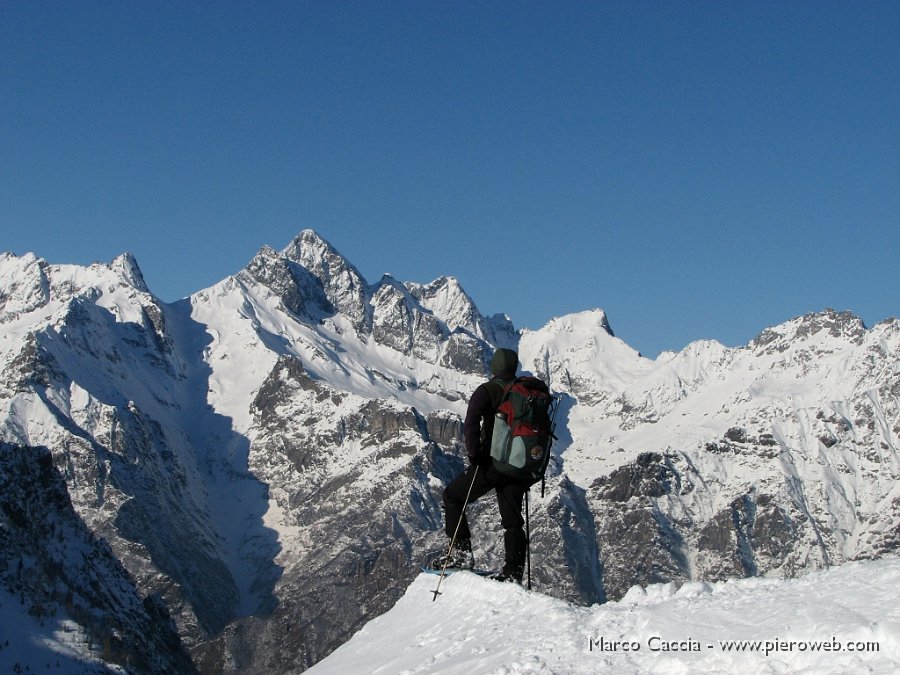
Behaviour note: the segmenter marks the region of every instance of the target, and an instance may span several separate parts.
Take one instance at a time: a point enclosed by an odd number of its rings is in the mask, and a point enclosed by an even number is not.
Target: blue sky
[[[35,253],[53,263],[107,261],[126,250],[135,254],[153,291],[167,302],[193,293],[241,269],[264,243],[281,249],[303,228],[314,228],[355,264],[371,283],[388,271],[401,280],[426,282],[444,274],[456,276],[484,313],[507,312],[518,326],[537,328],[554,316],[595,307],[606,309],[616,335],[649,356],[705,337],[740,346],[766,327],[824,307],[853,310],[871,325],[900,311],[900,2],[437,2],[61,2],[4,0],[0,4],[0,250]]]

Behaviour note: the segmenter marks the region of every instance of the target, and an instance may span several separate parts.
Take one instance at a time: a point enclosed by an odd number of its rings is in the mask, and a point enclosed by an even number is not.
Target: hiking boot
[[[438,571],[446,569],[465,570],[470,570],[474,569],[474,556],[472,552],[470,542],[461,542],[449,552],[442,555],[434,560],[431,564],[431,568]]]
[[[491,579],[501,582],[521,584],[524,572],[524,568],[520,567],[514,567],[504,566],[502,571],[491,576]]]

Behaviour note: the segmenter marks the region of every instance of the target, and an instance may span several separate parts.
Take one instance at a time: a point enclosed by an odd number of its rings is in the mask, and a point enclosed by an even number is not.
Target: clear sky
[[[456,276],[484,313],[507,312],[517,326],[537,328],[554,316],[601,306],[618,336],[648,356],[704,338],[743,345],[765,327],[826,307],[853,310],[871,325],[900,311],[900,1],[539,2],[393,1],[254,2],[0,0],[0,250],[35,253],[53,263],[88,263],[131,251],[152,290],[166,302],[186,296],[240,270],[265,243],[281,250],[302,228],[316,229],[375,283],[385,271],[404,281],[426,282],[444,274]]]

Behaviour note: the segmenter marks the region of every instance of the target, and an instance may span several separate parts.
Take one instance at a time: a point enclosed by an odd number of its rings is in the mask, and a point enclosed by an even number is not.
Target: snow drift
[[[370,622],[342,647],[308,671],[309,675],[383,674],[476,675],[517,673],[587,675],[599,672],[632,673],[845,673],[849,672],[894,673],[900,669],[900,597],[894,592],[900,582],[900,558],[889,557],[882,560],[858,562],[792,580],[750,579],[715,583],[695,582],[632,588],[621,601],[583,608],[513,585],[493,582],[469,573],[457,573],[446,579],[441,596],[432,602],[437,577],[424,574],[418,577],[393,609]]]

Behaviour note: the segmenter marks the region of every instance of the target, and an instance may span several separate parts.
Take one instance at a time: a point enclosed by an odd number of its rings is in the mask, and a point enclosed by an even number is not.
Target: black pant
[[[505,562],[508,569],[523,568],[526,562],[526,535],[523,529],[524,521],[522,514],[523,497],[531,484],[506,475],[498,471],[492,466],[480,466],[476,472],[476,466],[471,466],[447,486],[443,494],[447,536],[452,538],[456,532],[456,541],[471,540],[471,534],[465,514],[465,505],[474,501],[483,496],[492,489],[496,491],[501,521],[504,531]],[[466,503],[467,492],[470,497]]]

